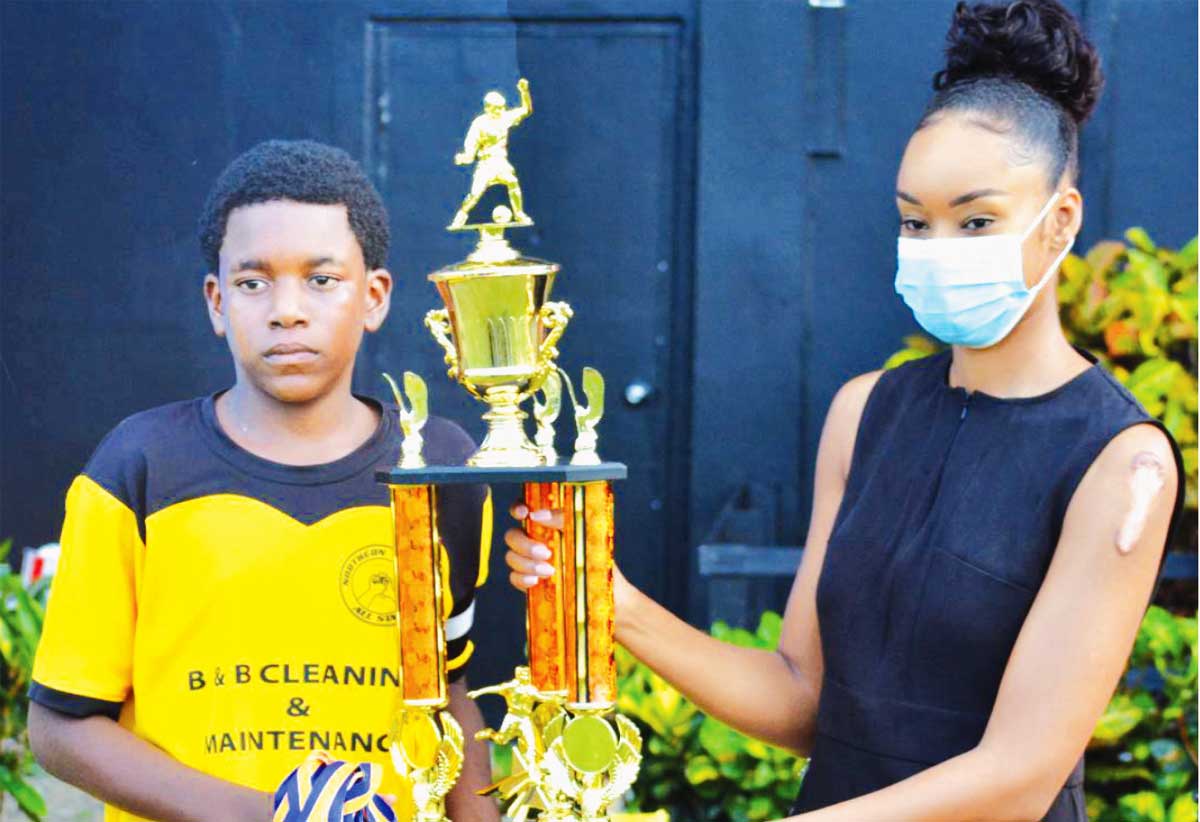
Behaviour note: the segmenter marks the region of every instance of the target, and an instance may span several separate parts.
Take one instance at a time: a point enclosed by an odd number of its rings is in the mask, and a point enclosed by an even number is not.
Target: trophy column
[[[437,487],[429,484],[390,485],[395,538],[400,695],[400,706],[392,731],[391,753],[395,769],[409,781],[415,822],[442,822],[446,819],[444,799],[460,773],[463,760],[463,735],[460,727],[446,709],[448,702],[444,619],[442,547],[437,525]]]
[[[558,696],[567,697],[566,632],[566,593],[563,543],[563,532],[527,519],[523,527],[529,536],[547,546],[550,553],[548,563],[560,571],[527,591],[527,638],[530,680],[533,687],[548,699]],[[558,482],[527,482],[524,486],[525,504],[529,510],[563,510],[563,484]]]
[[[573,711],[609,711],[616,703],[616,676],[613,633],[613,495],[610,481],[566,484],[563,541],[567,548],[563,569],[564,584],[568,594],[566,606],[567,640],[565,644],[568,687],[567,707]]]
[[[540,581],[527,592],[527,630],[530,682],[547,699],[562,695],[567,708],[575,711],[610,710],[616,702],[616,680],[613,632],[613,548],[614,508],[611,482],[559,483],[526,482],[524,495],[527,508],[561,510],[564,519],[562,532],[527,518],[523,526],[530,537],[546,545],[551,554],[548,560],[558,573]]]
[[[586,481],[581,477],[559,483],[525,483],[525,499],[528,507],[562,510],[564,528],[560,531],[526,519],[526,532],[549,548],[556,574],[539,581],[527,594],[529,669],[518,669],[514,683],[496,690],[508,698],[510,709],[503,726],[518,722],[526,725],[529,742],[517,741],[516,759],[523,770],[496,786],[510,817],[522,820],[533,809],[547,822],[593,822],[607,817],[608,807],[634,783],[640,762],[640,736],[633,723],[613,711],[617,699],[613,630],[613,546],[614,512],[612,485],[609,477]],[[528,682],[533,709],[515,710],[510,691]],[[625,475],[612,463],[597,463],[591,470],[599,477]],[[507,742],[501,733],[488,738]]]

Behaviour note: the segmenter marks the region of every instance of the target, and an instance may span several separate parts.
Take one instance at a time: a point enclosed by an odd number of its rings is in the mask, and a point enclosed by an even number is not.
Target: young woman
[[[1077,133],[1095,103],[1102,82],[1097,54],[1058,0],[1018,0],[1001,5],[957,5],[950,31],[947,66],[933,80],[936,92],[908,144],[896,180],[900,233],[895,287],[924,328],[953,347],[941,355],[852,379],[834,397],[820,441],[807,546],[789,601],[779,648],[773,653],[726,645],[685,624],[616,575],[616,639],[712,715],[749,734],[812,758],[791,817],[806,822],[1037,820],[1084,822],[1083,750],[1121,675],[1162,565],[1165,540],[1180,507],[1181,463],[1171,438],[1090,355],[1069,345],[1059,324],[1055,277],[1081,226]],[[513,585],[526,589],[551,572],[544,547],[514,528],[506,534]],[[516,507],[513,516],[557,524],[560,514]]]

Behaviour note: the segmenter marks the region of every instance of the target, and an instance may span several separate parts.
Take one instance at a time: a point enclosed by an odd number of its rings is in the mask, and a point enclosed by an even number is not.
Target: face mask
[[[1033,288],[1025,285],[1022,261],[1022,243],[1040,223],[1060,195],[1056,192],[1024,233],[958,238],[917,239],[898,237],[895,288],[913,312],[916,320],[927,332],[945,343],[973,348],[986,348],[999,342],[1013,329],[1073,246],[1074,236]]]

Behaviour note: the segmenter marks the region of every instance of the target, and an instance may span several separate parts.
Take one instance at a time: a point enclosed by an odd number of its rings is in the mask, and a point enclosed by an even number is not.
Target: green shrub
[[[1182,450],[1186,477],[1186,506],[1196,511],[1197,497],[1197,241],[1195,237],[1178,251],[1156,246],[1142,228],[1132,228],[1125,232],[1127,243],[1102,240],[1081,257],[1070,254],[1063,263],[1058,289],[1061,321],[1068,340],[1091,351],[1171,433]],[[886,361],[885,369],[937,352],[942,346],[919,334],[905,338],[905,347]],[[1196,532],[1181,528],[1180,538],[1191,545]]]
[[[1197,656],[1197,620],[1192,617],[1179,617],[1152,605],[1141,624],[1130,656],[1126,680],[1119,686],[1089,741],[1085,766],[1085,785],[1089,817],[1094,822],[1196,822]],[[642,768],[629,805],[630,810],[667,809],[673,819],[733,822],[785,817],[808,761],[744,736],[708,717],[659,676],[618,647],[619,692],[618,709],[639,724],[644,739]],[[774,649],[778,644],[781,616],[765,611],[755,633],[716,624],[712,635],[748,647]]]
[[[1089,817],[1097,822],[1193,822],[1197,819],[1196,788],[1197,690],[1197,620],[1193,617],[1176,616],[1161,608],[1152,605],[1142,622],[1130,659],[1131,674],[1114,695],[1088,746],[1085,776]],[[1147,677],[1162,679],[1160,687],[1148,688]]]
[[[11,548],[11,540],[0,542],[0,753],[0,805],[5,795],[11,795],[28,818],[40,820],[48,813],[43,798],[27,781],[35,765],[29,746],[26,727],[28,708],[27,692],[30,682],[35,652],[41,633],[44,611],[37,592],[25,588],[19,575],[13,573],[8,564],[7,557]]]
[[[668,810],[672,819],[718,822],[754,822],[785,817],[795,796],[807,761],[737,732],[701,712],[667,682],[618,647],[619,694],[618,709],[639,724],[644,738],[642,767],[629,804],[630,810]],[[715,637],[741,646],[774,650],[778,644],[782,617],[770,611],[763,614],[755,633],[717,623],[711,631]]]

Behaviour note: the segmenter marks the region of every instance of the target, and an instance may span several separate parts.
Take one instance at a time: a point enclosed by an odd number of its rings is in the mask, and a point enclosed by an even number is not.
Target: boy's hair
[[[229,213],[240,206],[279,200],[319,204],[344,204],[347,210],[350,226],[361,247],[367,270],[385,266],[390,238],[387,213],[379,194],[356,161],[342,149],[309,140],[270,140],[258,144],[232,161],[217,179],[205,203],[199,222],[199,240],[209,272],[218,271],[218,259]]]

